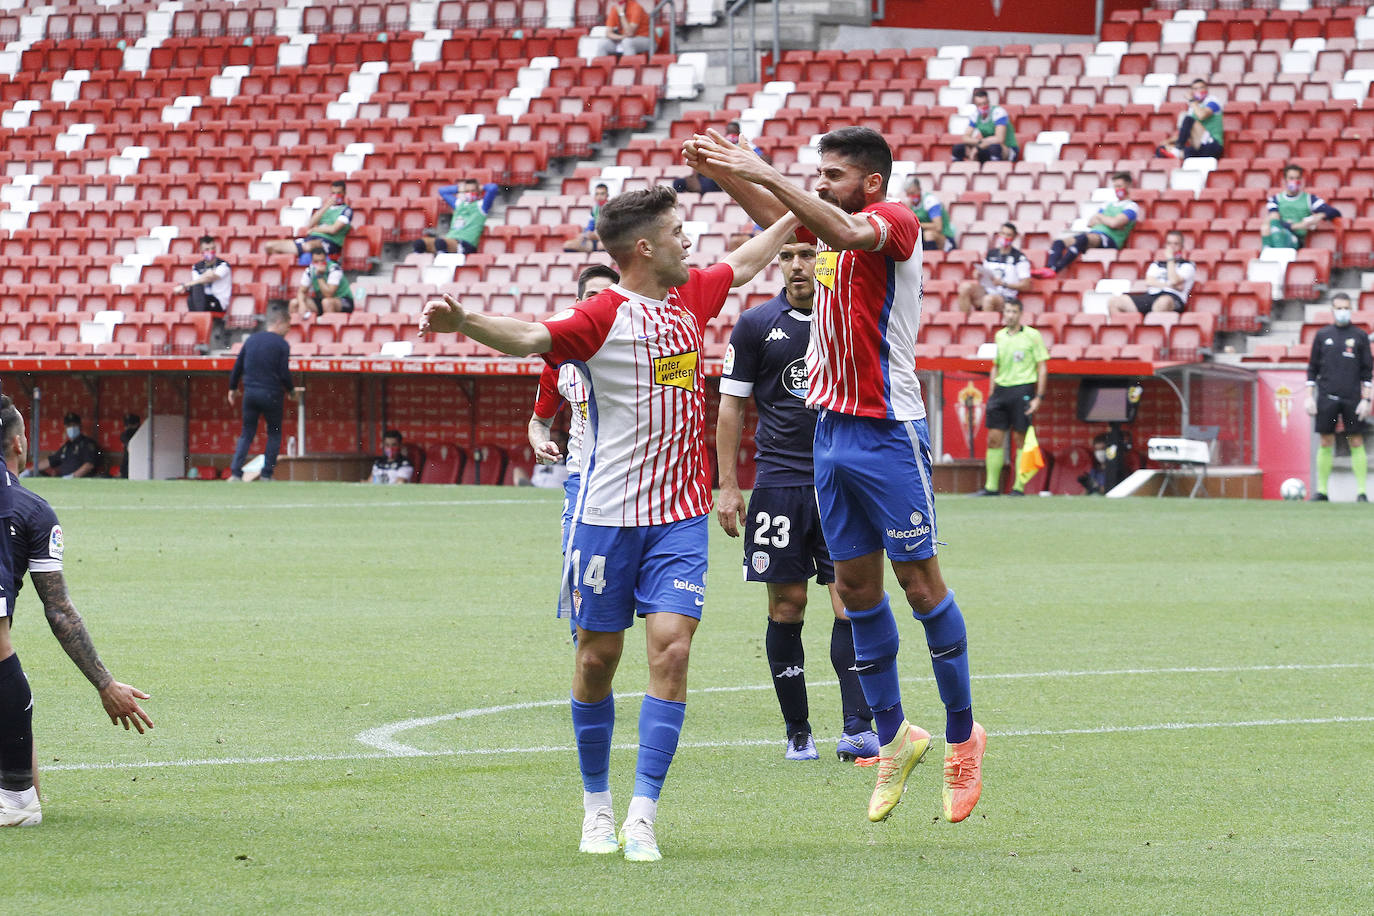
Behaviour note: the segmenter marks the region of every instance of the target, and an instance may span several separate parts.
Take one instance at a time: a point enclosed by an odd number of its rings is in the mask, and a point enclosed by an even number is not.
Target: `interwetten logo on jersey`
[[[673,386],[688,390],[695,390],[698,359],[698,350],[685,353],[653,357],[654,383]]]
[[[839,253],[832,251],[822,251],[817,254],[815,269],[815,279],[828,289],[834,292]]]

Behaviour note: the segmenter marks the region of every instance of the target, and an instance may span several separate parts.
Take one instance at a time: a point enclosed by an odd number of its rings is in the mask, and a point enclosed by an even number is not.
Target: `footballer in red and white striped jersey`
[[[914,214],[903,203],[875,202],[861,209],[877,234],[877,244],[873,250],[832,251],[820,242],[815,274],[817,285],[811,340],[807,355],[809,387],[807,405],[849,415],[892,420],[913,420],[925,417],[925,408],[915,366],[915,348],[922,307],[922,253],[920,225]]]
[[[536,416],[551,421],[556,415],[563,401],[567,401],[571,409],[565,464],[570,475],[579,473],[581,449],[586,427],[588,409],[586,388],[581,377],[572,364],[566,364],[561,367],[546,365],[540,376],[534,412]]]
[[[589,525],[616,527],[660,525],[706,515],[713,505],[704,436],[705,398],[699,363],[704,326],[720,312],[734,278],[734,268],[723,262],[705,270],[691,269],[687,283],[670,290],[665,301],[650,300],[617,285],[544,321],[553,343],[544,357],[552,366],[572,366],[587,391],[588,415],[581,456],[582,485],[575,519]]]

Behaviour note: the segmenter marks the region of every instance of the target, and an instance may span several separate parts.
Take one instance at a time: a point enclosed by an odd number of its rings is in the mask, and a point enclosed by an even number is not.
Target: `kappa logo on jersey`
[[[751,557],[751,564],[755,572],[759,574],[766,572],[770,564],[770,557],[766,552],[760,551],[755,551]]]
[[[655,384],[674,386],[687,390],[695,390],[697,367],[699,352],[694,350],[687,353],[653,357],[653,374]]]
[[[823,251],[817,253],[815,268],[815,280],[833,292],[835,288],[839,253],[834,251]]]
[[[781,380],[784,388],[791,394],[800,399],[805,400],[809,389],[809,385],[805,357],[795,360],[783,369]]]
[[[49,541],[49,554],[52,559],[61,559],[63,555],[63,537],[60,525],[54,525],[51,530]]]
[[[769,332],[764,341],[769,341],[786,340],[790,339],[789,335],[781,328],[773,327]]]

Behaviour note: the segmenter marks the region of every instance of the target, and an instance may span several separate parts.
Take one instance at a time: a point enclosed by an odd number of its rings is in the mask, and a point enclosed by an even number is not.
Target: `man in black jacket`
[[[1367,459],[1363,436],[1374,392],[1374,361],[1368,336],[1364,330],[1351,323],[1351,300],[1346,294],[1338,293],[1332,299],[1333,323],[1320,330],[1314,338],[1308,367],[1306,411],[1315,418],[1314,427],[1320,438],[1320,446],[1317,453],[1317,487],[1312,501],[1328,501],[1327,489],[1333,463],[1336,422],[1340,419],[1350,447],[1352,469],[1356,480],[1358,502],[1366,502]]]
[[[266,329],[253,334],[243,344],[229,379],[228,401],[232,408],[237,404],[239,382],[243,383],[243,427],[231,465],[231,480],[242,481],[244,464],[261,417],[266,420],[267,436],[261,479],[272,480],[281,443],[284,396],[289,395],[295,400],[295,391],[289,369],[290,344],[284,338],[289,323],[287,315],[281,309],[269,309]]]

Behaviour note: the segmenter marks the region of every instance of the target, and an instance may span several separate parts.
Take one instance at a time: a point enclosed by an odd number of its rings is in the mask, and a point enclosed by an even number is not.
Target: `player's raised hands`
[[[99,691],[102,703],[112,722],[117,725],[122,724],[125,730],[134,729],[141,734],[145,732],[145,726],[149,729],[153,728],[153,721],[138,703],[138,699],[150,699],[148,694],[128,684],[113,681]]]
[[[696,135],[689,141],[706,172],[696,166],[697,170],[710,177],[710,169],[720,169],[733,177],[759,184],[777,174],[773,167],[756,154],[743,137],[739,143],[732,143],[712,127],[705,135]],[[687,144],[684,144],[684,159],[687,159]]]
[[[419,328],[421,334],[436,333],[456,333],[461,331],[466,314],[464,309],[453,296],[445,293],[441,299],[427,301],[422,312]]]

